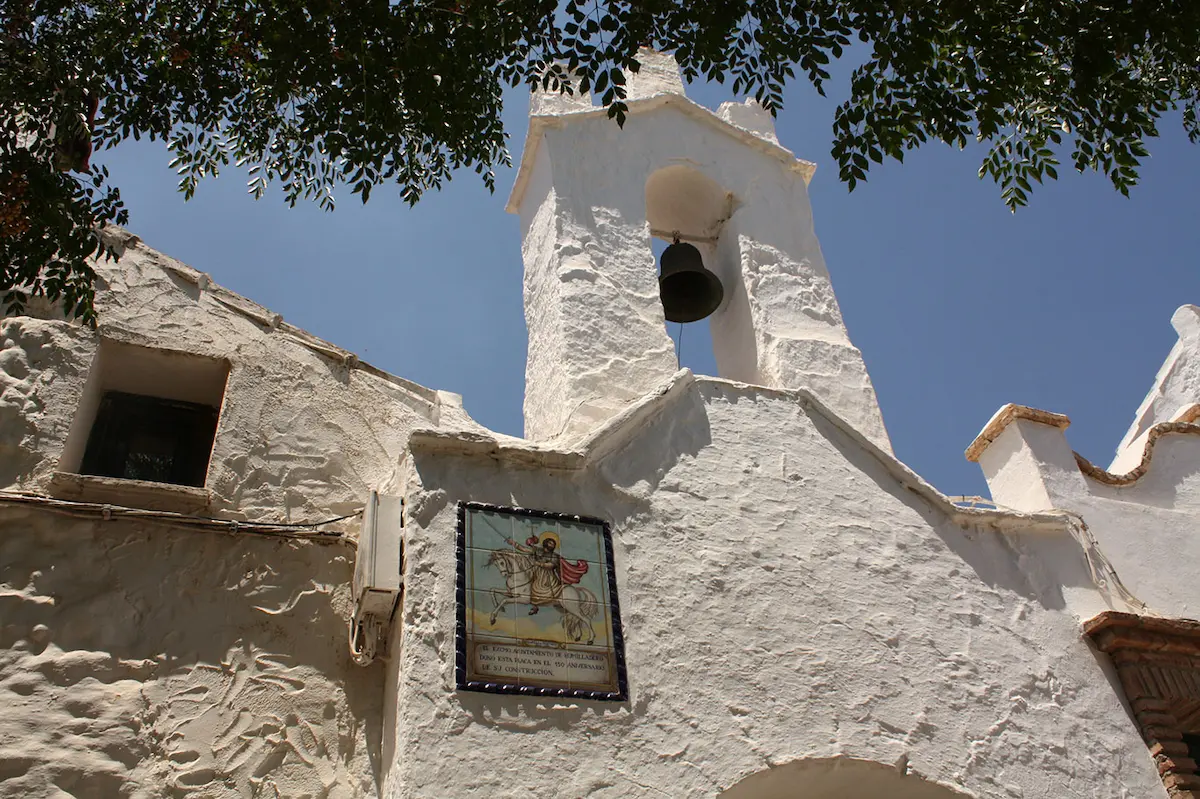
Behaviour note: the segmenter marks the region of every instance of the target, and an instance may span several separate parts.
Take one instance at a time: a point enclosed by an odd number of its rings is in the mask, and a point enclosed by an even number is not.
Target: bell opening
[[[750,313],[739,285],[741,256],[737,234],[733,213],[738,204],[734,194],[697,167],[674,163],[653,170],[647,177],[645,188],[645,216],[656,265],[662,265],[658,275],[665,330],[674,344],[678,364],[698,375],[711,375],[757,382],[757,356]],[[718,274],[733,281],[724,287]],[[683,278],[680,273],[693,273]]]
[[[693,324],[680,324],[669,319],[665,320],[665,331],[675,351],[676,362],[679,366],[689,368],[696,375],[718,375],[717,367],[710,328],[710,318],[704,318]],[[670,243],[669,240],[654,236],[651,240],[651,249],[657,263]]]

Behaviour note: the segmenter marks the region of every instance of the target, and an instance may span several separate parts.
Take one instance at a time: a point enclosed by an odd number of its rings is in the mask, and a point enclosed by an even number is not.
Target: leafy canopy
[[[858,40],[870,54],[853,72],[849,95],[836,110],[832,152],[851,191],[876,164],[934,139],[960,146],[975,138],[991,145],[979,173],[996,181],[1009,208],[1026,205],[1033,181],[1056,177],[1060,160],[1107,176],[1117,190],[1127,195],[1161,116],[1179,110],[1190,139],[1200,139],[1200,4],[1194,0],[805,0],[565,0],[128,0],[0,0],[0,291],[4,307],[19,312],[30,294],[62,301],[68,312],[94,324],[92,258],[113,255],[97,232],[106,223],[126,224],[128,215],[106,169],[90,164],[90,152],[144,136],[167,142],[185,196],[231,161],[248,167],[255,197],[277,182],[291,205],[304,198],[331,210],[336,187],[345,185],[365,202],[379,184],[394,183],[410,204],[462,168],[471,168],[493,189],[493,166],[510,162],[500,118],[502,87],[524,84],[571,92],[564,68],[579,74],[578,90],[596,93],[618,124],[625,119],[625,74],[636,69],[639,44],[675,53],[686,78],[721,81],[777,112],[785,83],[800,72],[823,94],[828,65]]]

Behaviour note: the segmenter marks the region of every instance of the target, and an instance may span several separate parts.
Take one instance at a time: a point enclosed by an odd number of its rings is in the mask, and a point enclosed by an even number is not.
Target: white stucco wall
[[[228,364],[229,372],[207,482],[213,503],[200,514],[249,522],[316,522],[356,511],[370,490],[390,481],[413,426],[474,427],[454,395],[432,391],[357,363],[353,356],[288,325],[269,311],[211,283],[205,275],[145,246],[124,231],[109,231],[129,248],[120,262],[98,264],[99,331],[64,321],[42,307],[0,321],[0,797],[377,797],[384,669],[353,664],[346,644],[354,554],[348,547],[194,528],[171,521],[102,520],[102,510],[43,504],[14,495],[49,495],[85,397],[94,395],[97,354],[112,342],[184,353],[150,361],[134,382],[170,379],[169,392],[181,391],[178,371],[155,368],[196,354]],[[351,519],[322,529],[354,536],[359,521]],[[129,492],[104,501],[137,506],[139,496]]]
[[[1133,422],[1118,446],[1116,456],[1108,469],[1113,472],[1120,473],[1136,466],[1144,450],[1146,432],[1155,424],[1172,420],[1180,410],[1200,400],[1200,308],[1194,305],[1183,305],[1176,310],[1170,321],[1179,337],[1161,367],[1149,392],[1135,414]]]
[[[0,796],[654,796],[799,797],[1164,797],[1165,791],[1108,666],[1081,638],[1079,622],[1107,608],[1129,609],[1097,588],[1081,545],[1062,516],[958,510],[894,459],[862,357],[849,340],[813,228],[805,165],[777,146],[769,122],[751,105],[727,105],[716,115],[687,103],[666,59],[631,83],[631,114],[623,132],[579,100],[541,98],[511,209],[521,213],[529,350],[525,442],[479,429],[455,398],[379,372],[119,231],[128,251],[119,265],[101,264],[100,331],[34,313],[0,322],[0,506]],[[105,341],[191,353],[230,364],[208,482],[212,515],[248,522],[317,520],[352,512],[379,486],[406,498],[405,599],[391,634],[389,663],[364,670],[351,664],[345,640],[353,559],[344,542],[323,544],[185,528],[180,523],[78,517],[12,492],[47,493],[77,439],[79,413]],[[631,699],[614,705],[455,691],[455,503],[462,499],[597,516],[612,522]],[[1128,587],[1163,615],[1195,615],[1200,596],[1191,588],[1200,437],[1166,436],[1158,442],[1152,470],[1125,487],[1081,474],[1061,428],[1021,419],[995,434],[981,460],[998,501],[1028,512],[1066,508],[1081,515]],[[716,186],[731,213],[704,221],[704,256],[726,285],[726,300],[711,320],[719,369],[746,384],[678,372],[659,301],[649,227],[665,217],[646,181],[668,167],[687,167],[682,186]],[[1192,395],[1186,328],[1134,428],[1135,438]]]
[[[1125,586],[1156,615],[1194,619],[1200,616],[1200,588],[1195,579],[1195,565],[1200,558],[1200,538],[1195,534],[1200,520],[1200,437],[1192,434],[1166,434],[1154,445],[1146,474],[1126,485],[1111,485],[1084,474],[1076,463],[1064,430],[1023,420],[1010,424],[979,457],[993,497],[1000,504],[1023,511],[1058,509],[1072,512],[1082,518]]]
[[[412,427],[437,425],[441,401],[435,391],[359,366],[352,355],[278,322],[271,312],[208,282],[206,276],[134,240],[119,263],[99,263],[98,332],[67,321],[26,317],[0,318],[0,488],[43,490],[58,467],[101,338],[227,360],[231,366],[207,481],[213,496],[212,513],[228,518],[299,522],[340,516],[361,507],[365,493],[389,479]],[[329,351],[322,355],[302,341]]]
[[[1192,407],[1200,402],[1200,310],[1187,304],[1176,311],[1171,320],[1180,336],[1159,372],[1120,447],[1110,472],[1089,464],[1086,470],[1070,447],[1067,417],[1026,409],[997,432],[992,425],[1014,405],[1000,411],[973,445],[995,502],[1022,511],[1062,510],[1077,514],[1085,523],[1122,582],[1151,614],[1177,618],[1200,619],[1200,586],[1195,579],[1195,565],[1200,559],[1200,538],[1195,534],[1200,521],[1200,434]],[[1042,416],[1044,423],[1020,416]]]
[[[522,468],[517,457],[453,455],[452,447],[415,451],[408,477],[407,586],[402,629],[392,648],[395,689],[385,702],[386,797],[474,795],[714,796],[753,774],[796,760],[847,757],[894,765],[976,797],[1164,797],[1158,774],[1101,661],[1083,641],[1067,596],[1085,594],[1101,609],[1080,550],[1063,527],[990,530],[986,515],[964,529],[894,476],[887,454],[873,451],[793,394],[700,378],[653,416],[626,432],[623,445],[582,471]],[[472,499],[611,519],[631,692],[627,703],[606,704],[454,692],[455,503]]]
[[[1096,538],[1130,591],[1149,606],[1149,611],[1161,616],[1200,619],[1200,584],[1196,579],[1196,565],[1200,558],[1200,474],[1200,438],[1182,435],[1165,437],[1156,447],[1152,468],[1145,478],[1130,486],[1111,486],[1087,479],[1087,493],[1056,498],[1058,506],[1077,511],[1087,520]]]
[[[77,519],[34,508],[0,508],[0,797],[107,799],[111,797],[375,797],[379,765],[382,668],[362,669],[351,663],[345,643],[353,553],[342,546],[176,529],[161,524]]]
[[[48,479],[64,446],[98,346],[95,335],[82,327],[64,322],[45,321],[28,317],[0,318],[0,487],[23,488],[35,486]]]
[[[668,225],[686,236],[717,237],[716,245],[706,244],[707,266],[722,279],[726,299],[710,320],[721,376],[782,388],[810,387],[864,434],[886,449],[889,443],[874,391],[859,351],[850,342],[814,230],[806,180],[812,169],[778,146],[767,122],[750,107],[725,107],[721,117],[682,98],[681,89],[647,73],[647,94],[634,93],[623,130],[599,111],[534,102],[541,116],[533,118],[520,173],[508,208],[521,216],[525,270],[525,314],[530,337],[526,377],[526,437],[542,441],[587,431],[670,375],[676,368],[674,349],[665,329],[650,238],[656,209],[648,206],[647,183],[659,171],[683,166],[700,174],[727,197],[725,216]]]

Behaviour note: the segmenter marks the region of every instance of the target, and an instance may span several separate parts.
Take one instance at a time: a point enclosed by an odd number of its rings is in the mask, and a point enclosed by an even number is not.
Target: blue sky
[[[1200,301],[1200,149],[1187,142],[1176,119],[1165,120],[1131,199],[1122,198],[1101,177],[1060,169],[1061,180],[1035,189],[1030,206],[1010,215],[995,185],[975,177],[983,148],[953,149],[937,144],[875,169],[852,195],[838,180],[830,151],[832,115],[842,87],[835,81],[826,100],[800,82],[789,89],[777,125],[780,143],[819,166],[810,187],[816,228],[852,340],[864,353],[897,456],[947,494],[987,494],[981,474],[961,453],[997,408],[1012,401],[1070,415],[1069,442],[1078,452],[1105,467],[1175,338],[1169,317],[1180,304]],[[495,196],[467,171],[410,210],[394,190],[376,189],[367,207],[345,193],[333,214],[305,204],[289,210],[276,191],[257,203],[245,193],[246,175],[231,169],[184,203],[161,145],[132,141],[99,157],[109,166],[131,211],[130,228],[146,242],[385,370],[429,386],[461,393],[472,416],[497,431],[520,436],[525,350],[518,221],[502,211],[514,171],[501,169]],[[523,144],[528,104],[523,90],[508,92],[505,119],[515,162]],[[684,331],[684,364],[701,373],[716,374],[702,329]],[[712,109],[731,97],[721,85],[689,86],[689,96]]]

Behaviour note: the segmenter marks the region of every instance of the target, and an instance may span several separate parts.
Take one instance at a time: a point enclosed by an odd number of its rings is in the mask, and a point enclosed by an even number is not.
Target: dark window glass
[[[116,392],[107,392],[102,399],[90,435],[80,471],[84,474],[201,487],[204,483],[216,429],[218,410],[205,405]]]
[[[1200,762],[1200,734],[1192,733],[1183,733],[1183,742],[1187,745],[1188,751],[1188,756]]]

